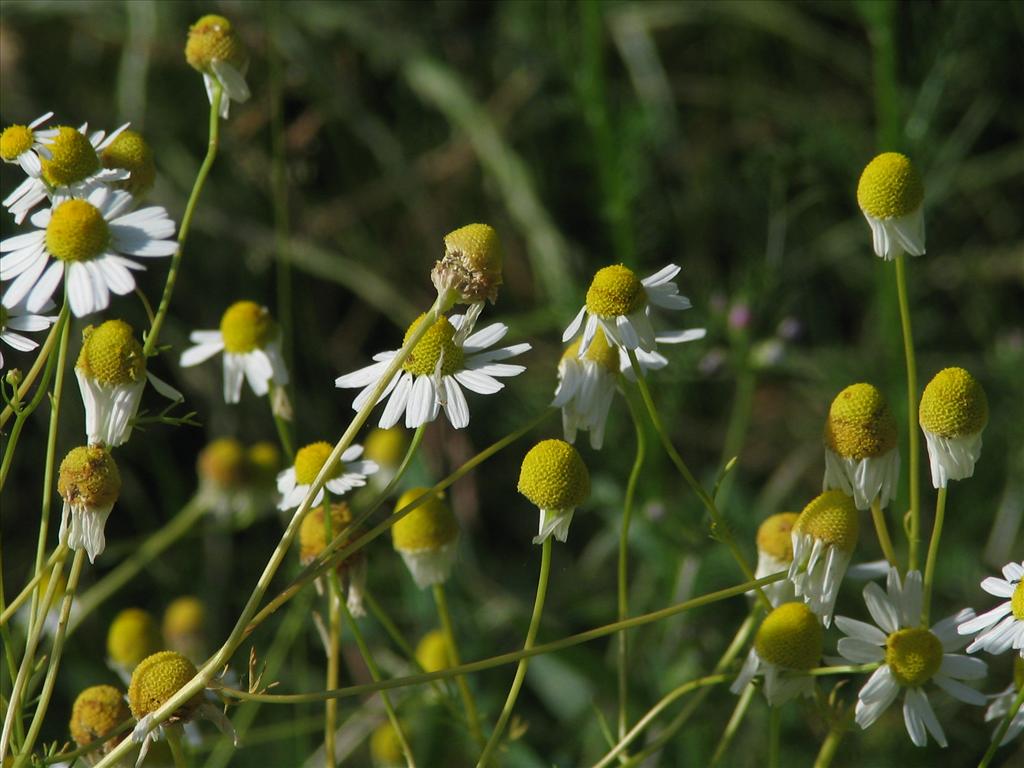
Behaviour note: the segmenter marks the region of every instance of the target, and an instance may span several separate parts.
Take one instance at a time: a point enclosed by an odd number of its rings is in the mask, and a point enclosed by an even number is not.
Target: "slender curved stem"
[[[823,743],[815,760],[813,768],[829,768],[843,738],[849,729],[854,717],[854,708],[850,707],[845,713],[834,722],[827,737]]]
[[[456,666],[461,664],[460,657],[454,634],[453,627],[443,583],[433,585],[433,593],[447,648],[450,664]],[[478,712],[472,693],[464,676],[457,676],[455,680],[463,703],[469,728],[473,738],[479,745],[483,746],[485,742],[481,728]]]
[[[59,557],[66,556],[67,549],[65,544],[59,544],[57,548],[53,551],[45,563],[44,568],[29,581],[15,598],[0,614],[0,626],[4,625],[10,620],[20,607],[31,595],[33,591],[42,579],[47,569],[51,569]]]
[[[496,725],[477,763],[477,768],[486,768],[501,741],[502,735],[513,710],[527,670],[528,656],[519,660],[513,681]],[[524,651],[530,650],[533,646],[539,627],[549,579],[551,561],[552,537],[548,536],[542,543],[542,556],[534,606],[524,646]]]
[[[1024,687],[1022,687],[997,729],[993,735],[992,740],[986,752],[979,763],[977,768],[987,768],[999,747],[1011,723],[1024,704]]]
[[[922,612],[921,622],[926,628],[929,624],[930,611],[935,571],[943,525],[947,495],[947,487],[938,488],[936,500],[935,517],[928,551],[924,576]]]
[[[871,503],[870,507],[872,518],[876,532],[881,548],[886,559],[892,567],[898,568],[897,558],[888,529],[884,513],[880,506],[877,496]]]
[[[177,726],[171,726],[165,729],[165,735],[169,745],[173,760],[174,768],[188,768],[188,761],[183,748],[179,731]]]
[[[918,399],[916,362],[906,281],[906,255],[900,254],[894,259],[906,365],[909,453],[910,522],[908,531],[909,545],[908,571],[918,569],[918,554],[920,543],[920,438],[918,424]]]
[[[329,615],[326,682],[327,688],[337,687],[339,683],[340,671],[341,624],[342,620],[341,604],[344,599],[340,589],[332,586],[327,590],[328,610]],[[325,765],[333,768],[336,764],[336,738],[338,699],[325,701],[324,737]],[[338,578],[335,574],[333,582]]]
[[[713,754],[712,758],[709,764],[709,768],[715,768],[721,761],[731,745],[756,691],[756,686],[749,682],[739,697],[733,711]]]

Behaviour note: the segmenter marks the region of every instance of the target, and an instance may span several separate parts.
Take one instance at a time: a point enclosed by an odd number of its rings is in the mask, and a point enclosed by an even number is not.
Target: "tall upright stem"
[[[341,604],[344,598],[340,590],[333,586],[327,590],[328,612],[328,638],[326,684],[327,689],[338,687],[340,675],[340,657],[342,613]],[[333,768],[336,764],[336,738],[338,699],[325,701],[325,728],[324,737],[325,765]],[[333,575],[332,581],[336,581],[337,575]]]
[[[926,627],[929,625],[930,610],[936,564],[938,556],[939,544],[942,532],[947,495],[947,487],[941,487],[937,493],[934,523],[930,540],[924,576],[921,624]]]
[[[918,552],[920,544],[920,437],[918,425],[918,394],[916,362],[906,281],[905,254],[900,254],[895,258],[897,288],[898,294],[906,364],[909,455],[910,520],[908,534],[909,546],[908,570],[918,570]]]
[[[443,583],[433,584],[433,593],[447,648],[450,664],[456,666],[462,664],[456,641]],[[457,676],[456,682],[465,710],[468,724],[473,738],[481,747],[485,743],[475,702],[465,677]]]
[[[872,518],[880,546],[886,559],[892,567],[898,568],[898,564],[896,554],[892,543],[884,513],[879,503],[878,496],[871,503],[870,507]]]

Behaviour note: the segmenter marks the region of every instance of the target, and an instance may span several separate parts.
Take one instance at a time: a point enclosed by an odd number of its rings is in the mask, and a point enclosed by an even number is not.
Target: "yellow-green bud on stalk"
[[[936,489],[947,487],[949,481],[966,479],[972,476],[982,449],[982,433],[988,422],[989,414],[987,397],[981,384],[963,368],[951,367],[938,372],[924,389],[919,408],[919,421],[926,438],[933,484]]]
[[[456,303],[478,304],[488,300],[493,304],[497,298],[498,290],[502,283],[503,252],[497,233],[492,226],[475,222],[448,233],[444,238],[445,254],[435,265],[431,273],[431,279],[440,296],[448,297],[451,301],[443,309],[448,309]]]
[[[202,661],[206,655],[205,625],[206,613],[204,604],[195,596],[182,596],[171,602],[165,610],[162,622],[162,634],[167,648],[183,655],[195,663]]]
[[[160,650],[162,646],[160,635],[155,619],[150,613],[140,608],[128,608],[119,612],[110,625],[107,635],[107,650],[108,664],[120,672],[124,672],[127,680],[136,666],[145,658]]]
[[[395,523],[391,529],[393,547],[402,557],[418,587],[422,589],[445,582],[449,576],[456,558],[459,529],[457,520],[449,507],[438,494],[431,494],[427,500]],[[400,497],[395,507],[395,513],[430,491],[427,487],[411,488]]]
[[[152,150],[141,134],[131,130],[123,130],[100,154],[100,159],[104,168],[113,169],[124,169],[130,174],[127,179],[114,183],[115,187],[126,191],[138,198],[146,194],[153,186],[156,176],[156,168]]]
[[[330,504],[330,529],[326,526],[324,510],[322,505],[310,512],[301,523],[298,536],[300,562],[307,566],[320,556],[330,542],[349,526],[353,518],[349,505],[344,502]],[[356,617],[364,617],[363,596],[365,590],[367,563],[365,551],[361,550],[354,553],[337,564],[336,570],[346,595],[346,604],[350,613]],[[354,531],[348,531],[341,541],[343,547],[355,538]],[[323,593],[325,586],[319,577],[315,582],[318,592]]]
[[[385,721],[375,729],[370,738],[370,752],[375,768],[399,768],[406,765],[406,761],[399,738],[394,728],[389,721]]]
[[[792,529],[799,515],[793,512],[782,512],[768,517],[759,526],[756,537],[758,557],[755,578],[760,579],[784,570],[788,570],[793,559]],[[793,585],[789,580],[782,580],[761,588],[774,606],[793,600],[795,596]]]
[[[201,17],[189,29],[185,52],[187,63],[203,75],[205,88],[212,105],[215,83],[219,83],[223,91],[219,110],[221,118],[228,119],[230,100],[242,103],[248,100],[250,93],[245,77],[249,61],[248,52],[229,21],[225,17],[211,14]]]
[[[60,466],[58,481],[58,490],[64,501],[60,533],[60,538],[71,550],[85,549],[92,564],[105,547],[104,529],[107,519],[119,495],[121,488],[121,479],[117,466],[108,450],[103,445],[91,445],[74,448],[65,457]]]
[[[793,583],[797,597],[801,595],[812,611],[821,617],[826,627],[830,625],[839,587],[849,565],[859,537],[859,514],[852,498],[839,489],[824,492],[809,503],[800,514],[792,529],[793,557],[788,576]]]
[[[920,176],[907,156],[894,152],[877,155],[865,168],[860,178],[857,190],[858,203],[871,228],[875,253],[887,261],[905,252],[917,257],[925,253],[925,231],[923,213],[924,187]]]
[[[97,685],[84,689],[75,699],[69,724],[70,735],[77,745],[84,746],[106,736],[131,717],[131,713],[121,690],[109,685]],[[123,735],[106,740],[94,754],[101,756],[106,754],[123,739]]]
[[[439,628],[429,632],[421,638],[415,650],[415,658],[417,662],[424,671],[429,673],[446,669],[452,666],[448,645],[443,632]]]
[[[517,490],[540,509],[539,532],[532,542],[538,544],[553,535],[558,541],[565,542],[575,509],[589,498],[590,480],[588,471],[578,451],[564,440],[551,439],[542,441],[533,447],[523,458]]]
[[[386,429],[374,428],[368,434],[364,445],[365,449],[365,458],[374,462],[381,468],[371,479],[371,485],[381,489],[386,486],[393,478],[404,457],[409,445],[408,431],[397,425]]]
[[[896,422],[882,393],[871,384],[859,383],[847,387],[837,395],[831,406],[824,430],[825,452],[825,472],[823,482],[823,491],[836,488],[853,497],[858,509],[866,511],[877,498],[880,508],[885,508],[897,491],[900,461]]]
[[[757,674],[764,674],[766,698],[772,706],[778,706],[798,695],[813,696],[814,680],[807,672],[819,664],[823,646],[823,628],[817,615],[802,602],[787,602],[777,607],[767,615],[756,634],[754,644],[739,675],[731,687],[732,693],[740,693]]]

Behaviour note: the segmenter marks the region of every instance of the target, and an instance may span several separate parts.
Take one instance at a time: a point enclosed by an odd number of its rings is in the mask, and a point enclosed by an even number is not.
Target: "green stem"
[[[452,666],[460,665],[461,661],[456,641],[443,583],[438,583],[432,586],[434,598],[446,643],[449,657],[449,661]],[[462,700],[471,734],[473,738],[479,745],[483,746],[485,742],[475,702],[465,677],[459,675],[455,680]]]
[[[489,763],[501,740],[502,735],[513,710],[527,670],[529,656],[519,660],[513,681],[496,725],[477,763],[477,768],[485,768]],[[523,650],[527,651],[532,648],[539,628],[549,578],[551,561],[552,537],[548,536],[542,543],[542,557],[533,610]]]
[[[768,750],[768,768],[779,768],[780,762],[780,743],[781,721],[781,707],[769,705],[769,727]]]
[[[743,690],[735,706],[732,714],[720,739],[710,762],[709,768],[715,768],[720,762],[730,747],[742,721],[745,716],[757,687],[750,683]]]
[[[174,768],[188,768],[188,761],[184,751],[179,730],[179,726],[173,725],[164,729],[165,736],[169,745],[173,760]]]
[[[880,506],[877,496],[870,506],[872,518],[876,532],[881,548],[886,559],[892,567],[898,568],[897,558],[888,529],[884,513]]]
[[[290,424],[283,416],[278,413],[274,406],[274,399],[277,386],[272,380],[268,384],[267,401],[270,408],[281,447],[290,463],[294,463],[295,453]]]
[[[1012,721],[1021,708],[1024,704],[1024,686],[1022,686],[1004,718],[993,735],[992,740],[986,752],[979,763],[977,768],[987,768],[999,747]]]
[[[843,738],[848,731],[854,717],[854,708],[850,707],[847,712],[837,719],[833,724],[828,735],[822,745],[812,768],[829,768]]]
[[[917,372],[906,280],[905,254],[901,254],[896,257],[896,278],[906,364],[909,449],[910,522],[908,534],[909,542],[908,570],[918,570],[918,552],[920,544],[920,438],[918,424]]]
[[[338,686],[340,673],[341,623],[342,617],[341,604],[344,599],[340,589],[332,585],[327,592],[329,619],[326,683],[328,689]],[[338,699],[325,701],[324,749],[325,753],[325,766],[332,768],[336,765],[336,738]],[[333,574],[332,582],[337,580],[337,575]]]
[[[13,616],[24,602],[29,598],[47,570],[52,568],[58,558],[66,557],[67,551],[66,545],[60,543],[46,561],[44,568],[29,581],[15,599],[0,612],[0,626],[5,625]]]
[[[158,310],[144,341],[143,354],[149,356],[156,354],[158,339],[171,302],[193,216],[202,190],[216,157],[219,143],[219,111],[223,93],[221,84],[214,77],[210,101],[208,141],[207,152],[198,172],[183,215],[177,238],[178,245],[171,262]]]
[[[943,526],[947,494],[947,487],[938,488],[936,501],[935,516],[927,557],[924,575],[923,596],[923,605],[921,621],[923,626],[929,626],[930,608],[934,581],[935,567],[937,562],[939,546]]]

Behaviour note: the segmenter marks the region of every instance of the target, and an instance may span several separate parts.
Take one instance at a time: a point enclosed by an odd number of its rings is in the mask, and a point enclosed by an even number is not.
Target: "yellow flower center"
[[[405,763],[405,758],[401,743],[395,730],[390,722],[386,721],[375,729],[370,738],[370,752],[376,766],[385,766],[400,765]]]
[[[111,732],[131,716],[129,709],[120,690],[108,685],[97,685],[85,689],[79,694],[74,703],[69,728],[72,738],[78,745],[83,746]]]
[[[396,522],[391,529],[394,549],[401,551],[436,550],[457,539],[459,526],[450,508],[438,495],[433,495],[425,502]],[[430,489],[422,487],[409,489],[401,496],[395,507],[396,512],[415,500]]]
[[[321,441],[303,447],[296,454],[294,466],[296,477],[296,484],[301,485],[309,485],[314,481],[333,450],[333,446],[325,441]],[[341,474],[343,467],[339,461],[335,470],[329,477],[333,478]]]
[[[831,406],[825,428],[825,442],[833,452],[842,457],[857,459],[880,457],[896,446],[897,436],[896,422],[881,392],[871,384],[859,383],[847,387],[838,394]]]
[[[123,130],[101,154],[100,158],[103,166],[109,169],[123,169],[130,172],[130,178],[116,183],[119,188],[124,189],[135,195],[140,195],[152,188],[156,174],[156,167],[150,147],[140,134],[131,130]]]
[[[918,209],[923,202],[924,190],[922,181],[908,157],[899,153],[889,152],[878,155],[865,168],[858,183],[857,196],[858,202],[862,210],[874,218],[883,220],[907,215]]]
[[[201,72],[209,72],[211,63],[218,60],[228,62],[241,71],[245,69],[248,57],[244,46],[233,29],[231,24],[225,17],[211,14],[202,17],[190,27],[185,50],[185,57],[190,66]]]
[[[408,445],[408,440],[405,430],[397,425],[387,429],[374,428],[368,435],[365,441],[365,457],[383,466],[395,467],[402,461]]]
[[[815,539],[834,546],[846,552],[853,552],[859,536],[859,517],[853,499],[840,490],[834,489],[823,493],[808,504],[802,512],[794,525],[793,531],[801,535],[807,534]]]
[[[885,661],[897,682],[904,687],[918,687],[931,679],[941,666],[943,655],[943,650],[940,640],[930,631],[923,628],[911,628],[899,630],[889,635],[886,641]]]
[[[0,156],[4,161],[13,162],[24,152],[30,149],[34,140],[33,131],[24,125],[11,125],[0,134]]]
[[[646,293],[640,280],[633,271],[621,264],[604,267],[596,273],[588,290],[586,298],[587,309],[593,314],[604,317],[609,317],[630,315],[644,307],[647,300]]]
[[[205,623],[205,605],[195,596],[184,596],[176,599],[166,608],[163,619],[162,628],[164,636],[168,638],[178,638],[202,634]]]
[[[427,331],[416,345],[403,365],[403,369],[415,375],[433,375],[437,367],[438,361],[441,360],[441,374],[445,376],[451,375],[462,368],[464,360],[463,348],[454,341],[456,330],[446,316],[441,316],[433,326]],[[426,312],[411,324],[404,337],[404,341],[408,340],[425,319]]]
[[[502,283],[502,248],[496,231],[487,224],[473,223],[452,231],[444,237],[445,255],[434,267],[431,278],[438,290],[453,289],[458,293],[458,300],[468,304],[489,299],[492,303],[496,300],[498,289]]]
[[[223,489],[232,489],[243,485],[246,479],[245,451],[241,443],[236,439],[229,437],[215,439],[200,452],[197,464],[198,473],[201,478],[210,480]]]
[[[71,450],[62,461],[59,472],[58,491],[65,500],[73,506],[82,505],[88,508],[105,507],[112,504],[117,500],[121,487],[121,481],[118,469],[109,451],[101,445],[79,446]]]
[[[80,370],[86,375],[107,385],[127,385],[141,380],[145,373],[146,363],[141,344],[135,338],[131,326],[121,320],[109,320],[96,327],[89,325],[83,332],[83,345],[76,366]]]
[[[423,637],[418,644],[415,651],[415,658],[425,672],[431,672],[443,670],[452,666],[444,634],[439,630],[432,630]]]
[[[618,348],[609,343],[603,330],[599,326],[584,356],[584,359],[594,362],[609,373],[616,374],[620,371],[620,360]],[[569,346],[562,355],[562,359],[574,359],[579,357],[580,338]]]
[[[46,247],[57,259],[68,262],[90,260],[101,254],[106,248],[110,239],[109,228],[99,209],[85,200],[71,199],[59,204],[52,212],[45,236]]]
[[[243,354],[264,348],[270,340],[274,332],[274,322],[269,310],[252,301],[244,300],[235,303],[226,310],[221,319],[220,328],[226,351],[230,353]]]
[[[771,516],[763,521],[758,530],[756,540],[757,547],[760,552],[764,552],[778,560],[787,563],[793,561],[792,529],[799,515],[792,512],[783,512]]]
[[[987,397],[981,385],[972,375],[962,368],[952,367],[940,371],[927,385],[922,396],[919,409],[919,421],[922,428],[934,434],[947,438],[957,438],[980,433],[987,425],[989,414]]]
[[[161,648],[160,637],[155,620],[148,612],[138,608],[130,608],[120,612],[111,624],[107,636],[107,651],[109,658],[119,665],[132,669],[145,658]]]
[[[161,706],[196,675],[196,667],[185,657],[175,651],[162,651],[146,658],[136,667],[132,675],[128,693],[129,703],[133,717],[140,719],[153,712]],[[173,714],[173,719],[186,719],[202,701],[202,693],[200,692]]]
[[[95,150],[87,137],[74,128],[67,126],[59,126],[57,135],[48,146],[51,157],[49,159],[41,157],[42,177],[51,187],[65,187],[82,181],[100,170],[100,161]]]
[[[543,440],[531,449],[523,459],[517,490],[540,509],[553,510],[570,510],[586,502],[590,492],[590,480],[588,471],[578,451],[567,442],[557,439]]]
[[[264,485],[268,484],[272,485],[281,466],[281,452],[277,445],[269,441],[260,441],[249,448],[247,454],[247,462],[255,482]]]
[[[323,507],[318,507],[307,515],[300,526],[299,535],[300,560],[303,564],[307,564],[321,554],[331,540],[339,534],[352,520],[352,513],[347,503],[342,502],[330,505],[330,532],[326,527]]]
[[[1013,616],[1020,621],[1024,621],[1024,580],[1018,582],[1011,597],[1011,608]]]
[[[816,615],[803,602],[790,602],[775,608],[762,622],[755,639],[755,649],[761,659],[784,669],[802,671],[811,669],[819,663],[823,646],[823,629]]]

